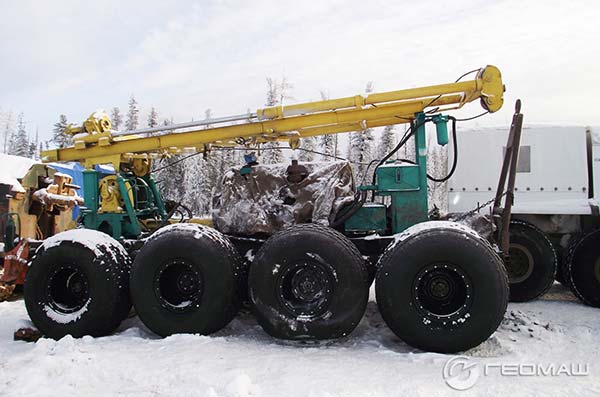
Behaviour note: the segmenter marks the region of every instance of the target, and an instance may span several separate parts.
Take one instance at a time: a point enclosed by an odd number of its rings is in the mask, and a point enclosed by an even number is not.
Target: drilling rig
[[[25,303],[31,319],[42,333],[52,338],[108,335],[116,329],[133,307],[147,328],[161,336],[182,333],[212,334],[226,326],[237,314],[244,299],[248,300],[260,325],[272,337],[291,340],[319,340],[349,336],[364,315],[373,278],[378,307],[389,328],[404,341],[420,349],[441,352],[459,352],[481,344],[498,328],[506,309],[510,289],[498,247],[464,224],[430,219],[428,207],[426,125],[434,123],[439,146],[449,144],[448,123],[455,133],[457,120],[447,113],[478,100],[485,111],[493,114],[502,107],[504,88],[499,69],[490,65],[474,71],[476,78],[452,83],[260,109],[254,113],[131,131],[114,132],[107,114],[95,112],[79,127],[71,127],[73,146],[43,152],[43,162],[77,161],[85,165],[80,229],[60,233],[44,241],[32,261],[25,284]],[[152,174],[153,160],[174,154],[192,152],[206,153],[219,148],[255,149],[267,142],[282,141],[297,149],[304,137],[350,132],[398,124],[408,124],[408,129],[395,150],[374,164],[372,180],[357,187],[351,181],[351,194],[318,223],[311,215],[285,223],[267,233],[255,236],[223,229],[216,221],[213,227],[185,221],[171,224],[174,207],[162,199]],[[306,192],[311,166],[294,162],[277,181],[277,192],[285,189],[287,197],[277,202],[280,208],[291,205]],[[249,155],[247,165],[229,172],[221,188],[230,192],[244,184],[253,184],[261,193],[260,165]],[[414,160],[394,160],[392,155],[410,139],[415,139]],[[93,167],[108,164],[114,167],[113,175],[101,174]],[[265,197],[251,197],[252,205],[259,208]],[[319,185],[319,190],[329,191],[333,185]],[[255,221],[251,212],[246,214],[247,222]],[[328,178],[327,171],[314,179]],[[237,211],[234,205],[225,212]]]

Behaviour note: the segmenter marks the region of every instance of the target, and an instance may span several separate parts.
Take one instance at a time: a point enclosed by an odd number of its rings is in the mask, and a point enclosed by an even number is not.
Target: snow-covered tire
[[[351,241],[338,232],[330,228],[314,224],[303,224],[290,227],[270,237],[258,251],[250,268],[249,277],[249,290],[254,312],[260,325],[271,336],[282,339],[331,339],[348,335],[355,329],[365,312],[368,299],[368,275],[365,263],[359,251]]]
[[[24,299],[29,316],[37,328],[46,336],[57,339],[69,334],[75,337],[81,337],[85,335],[102,336],[112,333],[129,313],[131,306],[128,285],[131,262],[127,253],[119,243],[106,234],[94,230],[78,229],[58,234],[44,241],[37,251],[28,271],[24,287]]]
[[[391,243],[380,259],[375,282],[377,303],[383,319],[395,334],[407,343],[422,350],[449,353],[467,350],[485,341],[498,328],[506,310],[509,292],[507,276],[501,260],[486,240],[466,226],[451,222],[435,221],[416,225],[398,235],[395,242]]]
[[[151,236],[137,254],[131,271],[130,286],[134,307],[142,322],[153,332],[163,337],[180,333],[210,334],[218,331],[227,325],[236,315],[241,305],[241,259],[232,244],[223,234],[212,228],[195,224],[177,224],[164,227]]]
[[[575,295],[583,302],[591,306],[600,307],[600,230],[595,230],[582,237],[577,243],[572,246],[569,252],[566,265],[566,272],[564,277],[568,280],[567,283]]]
[[[510,246],[509,250],[510,260],[506,265],[510,287],[510,300],[516,302],[526,302],[537,298],[547,292],[554,282],[557,269],[557,256],[553,245],[544,233],[532,224],[519,220],[512,220],[509,227],[510,241]]]

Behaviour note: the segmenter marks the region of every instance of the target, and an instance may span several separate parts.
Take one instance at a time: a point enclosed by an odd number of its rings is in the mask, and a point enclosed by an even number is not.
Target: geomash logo
[[[470,358],[466,356],[458,356],[450,358],[445,364],[442,375],[447,385],[456,390],[462,391],[469,389],[475,385],[481,375],[486,376],[495,373],[501,376],[514,377],[551,376],[549,377],[566,376],[589,376],[589,364],[573,363],[568,364],[564,363],[558,365],[553,363],[549,364],[521,363],[482,363],[483,371],[480,370],[480,366],[476,362],[470,363]]]
[[[442,375],[447,385],[456,390],[462,391],[469,389],[475,385],[479,377],[479,368],[477,363],[469,363],[469,357],[465,356],[457,356],[449,359],[444,366]]]

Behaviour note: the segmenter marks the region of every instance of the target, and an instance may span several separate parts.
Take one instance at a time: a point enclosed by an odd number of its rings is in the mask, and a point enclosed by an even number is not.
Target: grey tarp
[[[230,234],[250,236],[260,234],[270,235],[292,224],[312,222],[327,225],[334,220],[337,213],[344,204],[352,201],[354,196],[354,185],[351,165],[347,162],[312,162],[300,164],[307,168],[308,176],[299,183],[289,183],[286,178],[287,164],[253,166],[251,174],[241,176],[239,170],[229,170],[223,178],[221,185],[217,186],[213,200],[212,220],[214,225],[219,231]]]

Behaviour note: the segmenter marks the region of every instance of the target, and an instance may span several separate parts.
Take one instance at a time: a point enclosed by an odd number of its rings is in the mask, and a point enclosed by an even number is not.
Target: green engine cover
[[[345,222],[345,232],[374,232],[381,233],[385,232],[387,224],[386,217],[386,206],[379,203],[367,203],[362,207]]]

